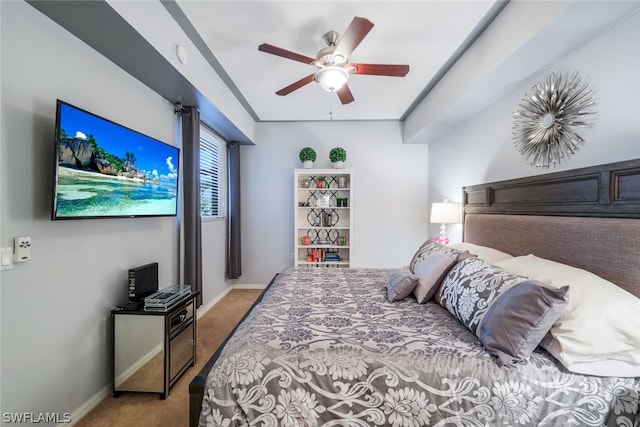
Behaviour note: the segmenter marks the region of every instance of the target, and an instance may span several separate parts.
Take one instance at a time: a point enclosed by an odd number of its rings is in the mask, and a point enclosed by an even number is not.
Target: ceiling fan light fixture
[[[349,63],[349,58],[355,49],[373,28],[374,24],[366,18],[355,16],[342,37],[335,31],[330,31],[324,34],[323,38],[327,45],[318,52],[314,58],[284,49],[264,42],[258,46],[258,50],[263,52],[317,67],[317,71],[302,78],[275,92],[279,96],[287,95],[314,81],[318,83],[325,91],[335,92],[343,105],[353,102],[354,98],[350,88],[346,84],[351,74],[384,76],[403,77],[409,72],[409,65],[383,64]]]
[[[349,77],[349,73],[344,68],[335,66],[327,66],[316,72],[314,78],[325,91],[334,92],[340,89],[347,81]]]

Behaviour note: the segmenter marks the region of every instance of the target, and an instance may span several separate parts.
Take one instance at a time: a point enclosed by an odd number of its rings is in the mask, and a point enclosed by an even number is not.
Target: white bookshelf
[[[295,169],[294,174],[294,266],[323,267],[349,267],[353,232],[353,171],[348,169]],[[318,182],[323,176],[326,184],[319,188]]]

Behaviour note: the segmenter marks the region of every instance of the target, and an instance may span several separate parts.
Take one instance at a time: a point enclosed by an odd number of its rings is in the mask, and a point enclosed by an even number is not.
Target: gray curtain
[[[194,107],[183,107],[181,112],[182,120],[183,180],[184,195],[183,200],[184,248],[184,283],[191,285],[192,290],[200,292],[195,303],[198,308],[202,303],[202,262],[200,194],[200,126],[199,111]]]
[[[241,253],[241,217],[240,194],[240,145],[236,142],[232,142],[228,144],[228,207],[228,225],[229,229],[227,263],[227,270],[229,279],[236,279],[241,276],[242,272]]]

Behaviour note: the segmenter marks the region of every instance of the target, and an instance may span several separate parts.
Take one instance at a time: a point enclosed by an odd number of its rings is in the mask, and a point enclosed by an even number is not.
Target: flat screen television
[[[179,148],[157,140],[57,99],[55,139],[55,168],[52,220],[95,218],[173,216],[177,215]]]

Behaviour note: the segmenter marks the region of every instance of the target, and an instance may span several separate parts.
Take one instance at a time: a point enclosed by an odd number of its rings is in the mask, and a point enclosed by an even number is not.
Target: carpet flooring
[[[75,424],[75,426],[102,427],[122,427],[126,426],[147,427],[173,427],[188,426],[189,418],[189,398],[188,385],[263,291],[259,289],[233,289],[213,307],[206,312],[197,322],[197,344],[196,365],[185,372],[170,390],[169,396],[164,400],[159,399],[158,394],[144,393],[129,393],[125,392],[119,397],[108,396],[101,403]]]

